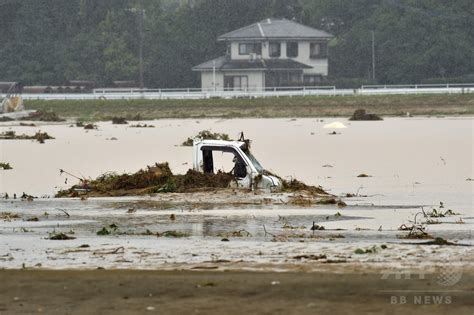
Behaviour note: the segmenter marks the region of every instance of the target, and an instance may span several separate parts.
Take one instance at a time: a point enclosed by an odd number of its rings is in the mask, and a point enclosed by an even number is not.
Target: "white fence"
[[[104,99],[112,100],[123,99],[197,99],[220,98],[253,98],[307,96],[338,96],[361,95],[416,94],[447,94],[474,93],[474,83],[466,84],[450,84],[399,85],[364,85],[357,89],[338,89],[334,86],[302,87],[278,87],[261,89],[219,90],[204,90],[195,88],[183,89],[135,89],[112,88],[96,89],[91,93],[49,94],[22,94],[23,99],[28,100],[81,100]]]
[[[404,85],[364,85],[358,90],[358,94],[368,95],[387,94],[438,94],[467,93],[474,93],[474,83],[449,83],[445,84],[426,84]]]

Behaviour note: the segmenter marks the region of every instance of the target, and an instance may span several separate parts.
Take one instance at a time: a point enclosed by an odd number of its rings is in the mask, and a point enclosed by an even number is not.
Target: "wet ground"
[[[74,178],[59,177],[59,167],[78,174],[93,177],[107,171],[133,171],[155,162],[169,161],[174,174],[183,172],[191,166],[191,148],[178,146],[188,137],[204,129],[236,135],[241,130],[253,140],[252,149],[263,165],[284,177],[295,177],[311,184],[319,184],[345,201],[349,206],[342,208],[332,205],[298,207],[287,203],[288,195],[256,195],[230,191],[220,194],[159,195],[136,198],[91,198],[86,200],[41,198],[32,201],[7,199],[0,202],[0,211],[17,214],[18,218],[6,217],[0,220],[0,268],[80,268],[197,269],[320,270],[329,265],[422,268],[450,263],[462,267],[474,263],[474,252],[471,246],[474,220],[473,203],[473,126],[473,118],[390,118],[380,122],[350,122],[338,119],[349,128],[335,130],[337,135],[322,127],[336,119],[208,120],[171,120],[144,122],[156,127],[140,129],[100,122],[98,130],[87,130],[66,125],[50,125],[38,127],[1,126],[0,131],[12,129],[20,133],[33,133],[40,129],[56,138],[43,144],[27,141],[0,141],[0,160],[9,162],[15,169],[0,172],[0,192],[19,195],[23,192],[46,198],[55,191],[75,183]],[[419,245],[409,244],[428,241],[402,238],[409,233],[398,229],[403,224],[410,226],[422,207],[427,213],[434,208],[443,213],[451,208],[455,214],[440,218],[425,217],[418,214],[417,219],[432,237],[442,237],[460,246]],[[61,241],[47,239],[61,232],[75,239]],[[323,226],[324,230],[311,230],[312,225]],[[362,173],[369,174],[364,178],[356,177]],[[104,228],[108,232],[97,235]],[[349,192],[355,197],[345,197]]]
[[[393,277],[383,280],[378,272],[350,271],[347,267],[345,272],[266,272],[152,271],[116,270],[70,271],[44,271],[38,270],[0,271],[0,313],[5,314],[29,314],[34,313],[57,314],[197,314],[328,314],[463,314],[471,315],[474,304],[472,297],[474,274],[464,274],[455,291],[450,289],[445,292],[433,292],[437,274],[426,274],[422,280],[416,277],[408,281]]]

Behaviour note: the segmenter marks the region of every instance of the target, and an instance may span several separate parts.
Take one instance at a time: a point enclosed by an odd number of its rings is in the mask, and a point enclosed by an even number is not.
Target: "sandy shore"
[[[249,313],[270,314],[323,314],[334,313],[354,314],[358,313],[377,314],[418,314],[422,313],[437,314],[471,314],[474,306],[474,272],[465,273],[455,288],[439,288],[433,285],[433,278],[428,274],[421,280],[414,276],[411,280],[390,278],[381,280],[381,274],[376,271],[332,273],[328,272],[308,273],[223,272],[193,271],[109,271],[105,270],[87,271],[0,271],[0,314],[26,313],[69,314],[137,314],[141,313],[184,314],[196,313],[213,314],[238,314]],[[405,297],[406,303],[401,303]]]

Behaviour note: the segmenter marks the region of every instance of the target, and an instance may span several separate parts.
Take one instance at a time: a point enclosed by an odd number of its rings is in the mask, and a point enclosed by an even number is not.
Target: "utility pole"
[[[376,79],[375,74],[375,35],[373,30],[371,31],[372,41],[372,78],[375,82]]]
[[[214,59],[213,64],[213,88],[215,94],[216,91],[216,62]]]

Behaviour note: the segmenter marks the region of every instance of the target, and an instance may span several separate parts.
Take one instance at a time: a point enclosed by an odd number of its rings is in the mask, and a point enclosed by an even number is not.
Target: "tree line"
[[[269,17],[293,19],[306,25],[327,31],[335,36],[329,46],[329,80],[352,80],[356,82],[368,81],[386,84],[416,83],[442,81],[474,81],[474,1],[468,0],[213,0],[0,0],[0,81],[18,81],[26,85],[60,85],[69,80],[94,80],[101,86],[108,86],[115,80],[138,80],[140,35],[143,30],[144,79],[146,87],[199,87],[199,76],[190,70],[193,66],[225,53],[225,44],[217,42],[217,36]],[[374,79],[372,74],[372,33],[374,37],[376,71]],[[140,13],[143,9],[143,28],[140,29]]]

